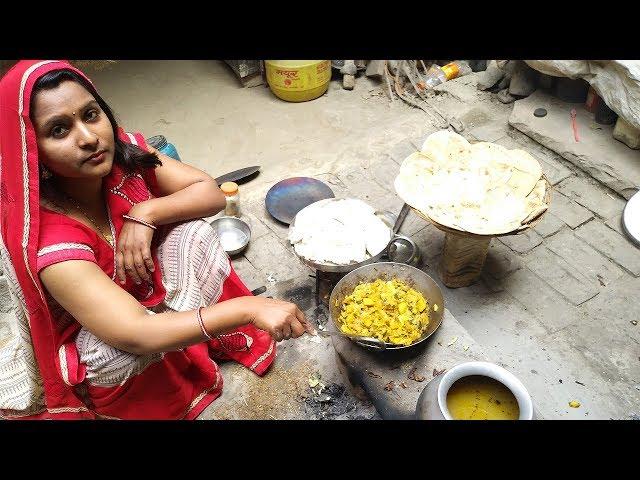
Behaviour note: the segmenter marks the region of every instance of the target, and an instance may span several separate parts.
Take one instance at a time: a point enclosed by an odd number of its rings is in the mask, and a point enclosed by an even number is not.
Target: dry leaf
[[[422,382],[424,381],[426,377],[419,375],[416,374],[416,372],[417,368],[413,368],[409,373],[407,377],[408,379],[413,380],[417,382]]]
[[[385,391],[392,391],[394,387],[394,381],[390,381],[384,388]]]
[[[310,388],[314,388],[319,385],[321,377],[321,375],[317,372],[309,376],[308,380]]]

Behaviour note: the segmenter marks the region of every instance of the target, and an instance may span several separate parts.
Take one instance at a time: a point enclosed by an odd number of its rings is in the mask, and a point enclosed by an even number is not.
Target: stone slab
[[[517,235],[511,235],[498,237],[499,241],[507,246],[517,253],[524,254],[531,250],[542,243],[543,238],[533,230],[529,229]]]
[[[556,191],[552,191],[551,203],[549,208],[549,212],[552,213],[573,229],[585,223],[594,217],[592,212]]]
[[[550,237],[560,231],[564,227],[565,223],[563,222],[549,211],[545,213],[543,217],[537,225],[533,229],[540,235],[544,238]]]
[[[593,220],[575,230],[576,235],[590,245],[596,250],[615,262],[636,277],[640,276],[640,249],[633,244],[627,239],[597,220]]]
[[[616,215],[621,214],[625,206],[626,202],[619,197],[605,191],[603,187],[590,180],[574,176],[563,181],[556,186],[555,189],[574,201],[579,204],[589,209],[603,219],[610,219]]]
[[[592,281],[574,268],[563,258],[548,249],[544,246],[540,246],[533,251],[526,257],[526,261],[528,268],[574,305],[579,305],[592,298],[598,294],[600,290]]]
[[[578,237],[571,230],[565,230],[546,240],[544,245],[558,256],[562,258],[576,271],[589,278],[593,285],[603,287],[609,285],[626,273],[614,263]]]
[[[539,90],[528,97],[515,102],[509,123],[516,128],[543,145],[559,154],[600,182],[617,192],[627,199],[640,188],[640,151],[632,150],[612,137],[613,126],[598,125],[599,128],[591,128],[594,123],[594,117],[581,105],[569,104]],[[571,121],[570,112],[573,108],[577,113],[576,120],[578,127],[579,142],[575,141]],[[540,118],[533,116],[533,110],[542,107],[549,113],[544,117]]]

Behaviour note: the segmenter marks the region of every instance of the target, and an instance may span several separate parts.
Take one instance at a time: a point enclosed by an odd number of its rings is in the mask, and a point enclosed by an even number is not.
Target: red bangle
[[[199,307],[197,310],[197,319],[202,332],[207,339],[212,340],[211,334],[210,336],[204,327],[204,323],[201,314],[201,309],[205,307]]]
[[[122,217],[127,220],[133,221],[140,224],[144,225],[154,230],[157,230],[157,227],[152,224],[145,221],[136,217],[124,214]]]

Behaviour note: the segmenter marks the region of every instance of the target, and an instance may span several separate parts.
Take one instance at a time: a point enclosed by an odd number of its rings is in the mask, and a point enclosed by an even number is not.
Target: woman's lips
[[[91,156],[86,160],[85,159],[85,163],[87,163],[95,165],[101,163],[105,160],[107,151],[104,150],[99,153]]]

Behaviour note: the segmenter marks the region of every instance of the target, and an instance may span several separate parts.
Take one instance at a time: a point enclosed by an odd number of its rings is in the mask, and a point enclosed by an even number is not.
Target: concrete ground
[[[467,126],[463,134],[470,140],[496,141],[510,148],[525,148],[541,161],[544,173],[554,186],[550,210],[532,232],[493,240],[482,279],[473,286],[457,289],[443,288],[447,307],[491,359],[515,373],[528,388],[543,419],[635,419],[640,412],[640,304],[636,299],[640,286],[640,251],[623,236],[619,222],[625,199],[599,182],[592,163],[587,173],[509,125],[513,105],[502,105],[492,94],[475,89],[475,73],[444,84],[433,101],[442,110],[459,118]],[[266,87],[242,88],[229,67],[218,61],[121,61],[106,69],[88,73],[127,130],[144,132],[145,137],[163,133],[177,147],[183,160],[216,176],[249,165],[263,165],[260,176],[240,188],[243,214],[252,225],[252,243],[234,265],[250,288],[305,278],[312,272],[293,255],[286,241],[287,229],[270,218],[263,207],[266,191],[279,180],[294,176],[312,176],[326,181],[336,194],[362,198],[378,208],[398,212],[403,204],[393,190],[393,180],[404,157],[419,148],[425,137],[436,130],[428,115],[397,100],[391,104],[378,83],[359,77],[354,91],[343,91],[339,81],[333,81],[326,96],[297,105],[279,100]],[[227,382],[217,410],[211,408],[205,418],[328,418],[288,404],[289,399],[266,399],[267,392],[247,393],[247,374],[225,364]],[[285,344],[280,356],[273,371],[264,380],[283,390],[294,388],[290,375],[277,374],[287,361],[296,362],[297,376],[293,381],[301,399],[309,394],[308,376],[320,370],[325,378],[337,381],[340,375],[328,341],[311,349],[311,338]],[[424,257],[422,268],[439,282],[437,270],[444,234],[411,213],[400,230],[418,242]],[[367,401],[357,400],[358,416],[336,415],[332,418],[377,418]],[[262,406],[285,402],[278,408],[250,410],[246,399],[262,399]],[[571,399],[581,402],[580,408],[569,408]]]

